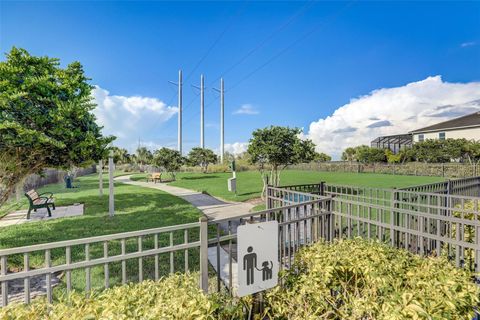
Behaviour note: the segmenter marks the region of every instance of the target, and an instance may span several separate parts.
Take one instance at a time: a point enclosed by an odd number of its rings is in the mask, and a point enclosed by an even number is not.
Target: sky
[[[95,113],[104,133],[118,136],[115,144],[134,152],[139,144],[154,149],[164,146],[174,148],[177,144],[177,87],[168,81],[178,82],[178,69],[183,70],[184,152],[200,144],[200,100],[198,88],[201,73],[205,75],[205,144],[209,148],[219,151],[220,111],[218,90],[221,76],[225,82],[225,141],[227,151],[238,152],[244,151],[253,130],[271,125],[279,125],[304,128],[304,136],[316,142],[317,149],[338,158],[345,147],[368,143],[378,135],[403,133],[460,115],[480,110],[480,2],[435,2],[353,1],[349,2],[285,1],[214,1],[210,2],[112,1],[2,1],[0,5],[0,62],[13,46],[25,48],[32,54],[59,58],[63,66],[79,60],[95,89],[92,95],[98,106]]]

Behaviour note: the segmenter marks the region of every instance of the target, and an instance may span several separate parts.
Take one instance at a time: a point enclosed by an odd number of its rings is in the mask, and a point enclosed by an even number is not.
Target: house
[[[480,112],[476,112],[471,114],[450,120],[416,130],[410,132],[413,138],[413,143],[421,142],[427,139],[438,139],[443,140],[451,138],[454,139],[459,139],[464,138],[468,140],[480,140]]]

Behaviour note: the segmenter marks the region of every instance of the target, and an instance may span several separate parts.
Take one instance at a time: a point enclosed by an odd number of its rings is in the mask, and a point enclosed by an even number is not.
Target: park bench
[[[27,215],[27,219],[30,219],[30,214],[32,209],[36,212],[37,209],[42,208],[46,208],[48,212],[48,216],[51,217],[51,212],[50,208],[51,206],[53,210],[55,210],[55,206],[54,202],[53,193],[49,192],[41,193],[43,194],[38,194],[36,190],[34,189],[33,189],[24,194],[29,199],[29,207]],[[49,194],[49,197],[44,195]]]
[[[147,182],[151,181],[155,183],[158,181],[158,182],[162,182],[162,181],[161,177],[162,173],[153,173],[147,176]]]

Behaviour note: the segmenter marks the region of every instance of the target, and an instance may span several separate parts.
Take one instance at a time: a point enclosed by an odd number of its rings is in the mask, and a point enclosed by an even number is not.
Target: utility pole
[[[204,145],[204,88],[205,90],[204,81],[204,76],[202,73],[200,81],[200,87],[193,85],[191,86],[193,87],[200,90],[200,147],[202,148],[206,147]]]
[[[220,113],[220,131],[221,129],[220,135],[221,133],[220,142],[220,159],[222,164],[223,164],[224,158],[224,81],[222,77],[221,79],[221,86],[220,91],[221,96],[220,98],[221,102]]]
[[[178,150],[182,155],[182,72],[183,71],[179,70],[178,89],[178,140]]]
[[[178,86],[178,140],[177,149],[182,155],[182,70],[179,70],[178,83],[173,82],[169,80],[170,83]]]
[[[200,119],[200,143],[200,147],[203,148],[204,148],[204,77],[202,73],[201,77],[201,81],[200,98],[201,102]]]
[[[224,81],[221,77],[220,90],[213,88],[216,91],[220,93],[220,163],[224,164],[223,163],[224,159]]]

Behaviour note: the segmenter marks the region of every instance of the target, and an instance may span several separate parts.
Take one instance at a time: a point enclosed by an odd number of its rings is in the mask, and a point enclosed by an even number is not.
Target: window
[[[445,140],[445,132],[440,132],[439,135],[439,139],[441,140]]]
[[[418,140],[419,142],[423,142],[424,140],[424,135],[423,134],[419,134],[418,136]]]

